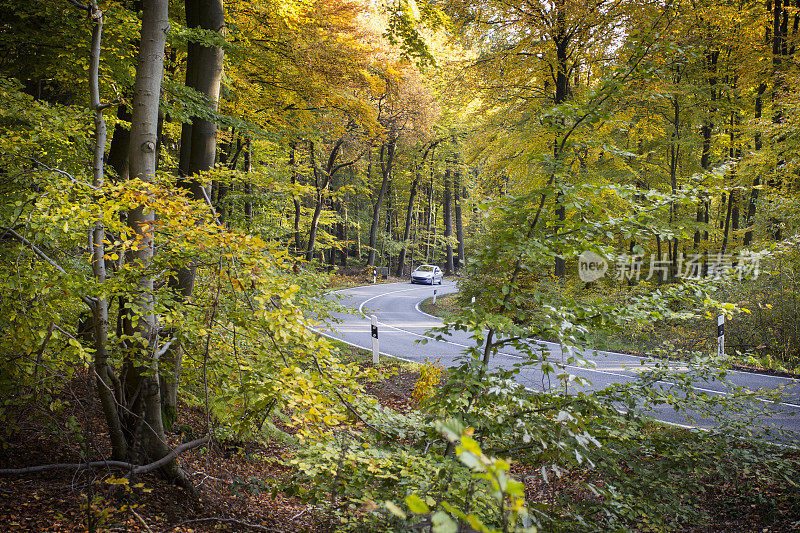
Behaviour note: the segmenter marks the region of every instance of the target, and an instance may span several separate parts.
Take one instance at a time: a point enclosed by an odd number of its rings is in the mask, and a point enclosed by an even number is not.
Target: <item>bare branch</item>
[[[0,469],[0,475],[20,475],[57,470],[72,470],[79,471],[89,469],[114,468],[127,470],[132,474],[142,474],[150,472],[164,466],[176,458],[181,454],[196,447],[207,444],[210,438],[208,435],[204,437],[182,444],[160,459],[146,465],[136,465],[131,463],[120,461],[97,461],[86,463],[59,463],[19,468]]]

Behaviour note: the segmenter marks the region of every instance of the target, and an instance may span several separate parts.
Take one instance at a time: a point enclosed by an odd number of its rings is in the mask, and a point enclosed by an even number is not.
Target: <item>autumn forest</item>
[[[800,528],[800,456],[796,434],[800,340],[800,0],[51,0],[39,2],[0,1],[0,528],[10,531],[404,531],[436,532],[633,531],[790,531]],[[419,265],[438,266],[454,291],[418,305],[445,321],[424,336],[428,356],[372,359],[367,349],[319,333],[354,312],[341,302],[354,287],[402,291]],[[573,370],[596,367],[594,350],[641,357],[641,369],[613,368],[626,381],[601,387]],[[444,362],[432,341],[469,338],[457,362]],[[751,388],[732,378],[740,374],[784,381]],[[658,417],[662,409],[677,413],[679,425]],[[496,362],[511,349],[515,364]],[[536,374],[535,388],[520,377]]]

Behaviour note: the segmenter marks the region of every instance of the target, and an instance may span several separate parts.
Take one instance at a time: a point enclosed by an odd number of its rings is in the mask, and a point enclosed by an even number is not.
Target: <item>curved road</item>
[[[402,283],[370,285],[336,291],[341,298],[340,304],[356,310],[360,314],[334,313],[335,320],[318,329],[322,334],[371,351],[371,334],[369,314],[377,315],[381,354],[417,363],[440,358],[444,366],[455,366],[466,348],[474,343],[466,333],[456,331],[445,341],[430,340],[425,344],[418,343],[428,330],[442,324],[442,320],[419,311],[419,302],[432,296],[434,288],[439,295],[458,291],[455,283],[446,279],[443,285],[431,287]],[[764,424],[782,427],[800,435],[800,380],[743,372],[731,371],[727,377],[735,384],[754,391],[779,388],[783,389],[782,404],[760,403],[771,412]],[[591,381],[591,389],[601,389],[613,384],[633,381],[645,360],[640,357],[610,352],[592,351],[584,354],[591,367],[566,365],[567,372]],[[517,380],[527,388],[542,390],[547,384],[541,371],[526,366],[518,375]],[[493,357],[490,366],[495,367],[510,368],[524,358],[508,346]],[[685,426],[690,423],[682,416],[666,405],[649,413],[663,422]],[[711,394],[726,395],[725,385],[717,382],[694,383],[697,390]],[[553,362],[561,362],[561,349],[556,343],[541,342]],[[714,420],[693,420],[691,427],[711,427]]]

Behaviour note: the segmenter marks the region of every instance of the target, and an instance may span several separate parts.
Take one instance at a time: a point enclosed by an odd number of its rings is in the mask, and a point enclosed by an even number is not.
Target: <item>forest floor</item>
[[[18,476],[0,476],[0,531],[49,532],[95,531],[172,531],[176,532],[235,531],[329,531],[330,527],[322,510],[272,488],[291,485],[294,470],[288,463],[295,456],[295,446],[278,437],[265,444],[252,442],[216,441],[208,449],[198,448],[182,454],[179,462],[197,487],[197,496],[150,474],[124,484],[121,471],[56,471]],[[41,464],[81,462],[80,447],[92,449],[90,461],[109,456],[109,446],[102,422],[102,413],[96,402],[85,403],[88,393],[86,374],[76,377],[60,397],[53,400],[63,406],[48,421],[32,413],[20,412],[16,424],[0,442],[6,445],[0,457],[0,468],[15,468]],[[387,363],[384,369],[395,368],[387,380],[366,384],[367,391],[379,399],[382,405],[405,411],[412,408],[411,392],[420,374],[406,367]],[[205,420],[201,410],[182,408],[176,426],[181,432],[169,436],[174,446],[202,435]],[[74,437],[81,433],[91,436],[91,442],[82,443]],[[84,431],[74,431],[77,423]]]
[[[207,449],[194,449],[181,456],[180,463],[198,488],[196,496],[151,474],[125,484],[119,471],[52,472],[20,476],[0,476],[0,530],[31,532],[114,531],[147,532],[208,532],[215,531],[320,532],[333,530],[325,510],[282,492],[281,488],[291,486],[294,473],[290,461],[295,455],[297,446],[277,437],[264,443],[216,441]],[[86,402],[90,395],[85,375],[78,375],[60,397],[52,400],[53,417],[49,419],[21,409],[16,423],[6,427],[5,448],[0,456],[0,468],[80,461],[78,449],[92,449],[90,460],[108,456],[108,444],[97,402]],[[705,505],[714,525],[697,528],[680,525],[680,531],[739,531],[784,532],[800,525],[800,511],[791,498],[779,497],[774,486],[746,486],[733,480],[722,480],[707,488]],[[417,408],[410,394],[420,374],[407,364],[387,362],[381,370],[395,369],[383,381],[367,384],[367,392],[375,396],[381,404],[403,412]],[[539,469],[515,464],[512,471],[520,479],[525,479],[527,497],[545,506],[560,492],[570,493],[578,485],[568,476],[547,485],[535,473]],[[183,408],[178,425],[182,433],[170,435],[174,445],[201,435],[205,422],[201,410]],[[763,496],[761,505],[734,506],[730,504],[755,491]],[[367,364],[363,355],[355,351],[345,355],[355,363]],[[576,492],[575,498],[592,497]],[[88,436],[82,443],[78,435]]]

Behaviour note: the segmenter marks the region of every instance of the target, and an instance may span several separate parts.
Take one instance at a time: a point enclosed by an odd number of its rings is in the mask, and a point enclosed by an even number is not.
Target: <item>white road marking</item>
[[[433,337],[412,332],[379,320],[378,324],[412,336],[423,338],[436,342],[442,342],[467,349],[472,347],[447,340],[438,340]],[[551,361],[566,369],[572,369],[581,370],[628,379],[635,377],[607,370],[597,369],[581,366],[562,364],[556,361]],[[359,305],[358,312],[363,315],[363,309],[366,304],[383,296],[418,290],[421,288],[416,287],[386,292],[370,297]],[[697,386],[691,386],[694,390],[711,394],[730,396],[729,392],[715,390]],[[641,361],[645,361],[644,357],[603,351],[599,353],[605,353],[627,357]],[[498,352],[495,354],[518,359],[527,359],[527,357],[503,352]],[[787,402],[779,402],[777,404],[796,409],[800,409],[800,405]],[[541,344],[560,348],[559,344],[550,341],[536,340]],[[421,311],[417,302],[415,309],[422,314],[437,319],[438,324],[442,324],[441,320]],[[656,383],[672,386],[677,384],[659,379]],[[772,401],[761,398],[755,398],[764,403],[773,403]],[[397,359],[408,360],[394,355]],[[744,371],[737,373],[749,374]]]

